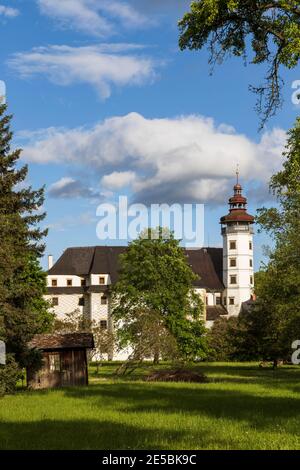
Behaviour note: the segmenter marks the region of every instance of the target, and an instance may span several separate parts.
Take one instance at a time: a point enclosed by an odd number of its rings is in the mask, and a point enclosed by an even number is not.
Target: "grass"
[[[285,366],[274,372],[270,369],[259,369],[257,364],[202,364],[194,367],[208,375],[209,383],[201,384],[173,383],[146,383],[141,379],[150,366],[140,370],[130,379],[116,379],[112,376],[116,366],[108,363],[102,367],[99,376],[93,366],[90,373],[90,386],[42,391],[20,391],[13,396],[7,396],[0,400],[0,449],[171,449],[300,449],[300,369],[295,366]]]

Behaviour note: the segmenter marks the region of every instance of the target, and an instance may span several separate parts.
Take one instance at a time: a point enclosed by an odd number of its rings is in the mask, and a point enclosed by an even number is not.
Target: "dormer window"
[[[72,279],[67,279],[67,287],[72,287]]]
[[[104,276],[100,276],[99,279],[99,284],[101,285],[105,285],[105,277]]]

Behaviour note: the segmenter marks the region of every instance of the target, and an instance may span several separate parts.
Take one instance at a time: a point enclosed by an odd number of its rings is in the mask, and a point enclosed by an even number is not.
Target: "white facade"
[[[225,305],[229,315],[239,315],[242,303],[250,299],[253,292],[254,282],[253,259],[253,228],[249,225],[237,225],[224,227],[222,231],[223,239],[223,281],[225,288],[223,295],[223,304]]]
[[[246,212],[247,199],[242,196],[242,189],[238,182],[234,187],[234,196],[229,199],[230,213],[221,218],[223,243],[223,249],[212,248],[202,249],[193,252],[193,268],[198,274],[200,265],[200,280],[204,281],[195,285],[195,291],[201,297],[206,308],[206,325],[209,329],[213,324],[216,318],[239,315],[243,302],[249,301],[252,297],[254,285],[253,234],[253,226],[254,218]],[[110,307],[109,286],[117,280],[116,273],[116,266],[121,247],[81,247],[67,249],[58,262],[53,266],[53,258],[49,255],[49,273],[47,277],[48,293],[45,298],[52,304],[52,308],[56,316],[61,319],[66,315],[76,310],[91,320],[100,323],[101,327],[111,330],[112,326]],[[115,355],[114,359],[125,360],[131,351],[124,351]],[[65,265],[67,272],[87,272],[85,276],[60,274],[65,271]],[[94,273],[104,268],[109,272]],[[219,262],[214,258],[217,251]],[[215,249],[214,253],[208,252]]]

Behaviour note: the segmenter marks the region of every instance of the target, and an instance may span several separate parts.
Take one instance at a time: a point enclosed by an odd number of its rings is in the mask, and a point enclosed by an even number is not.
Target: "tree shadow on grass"
[[[35,422],[0,422],[0,450],[98,450],[144,450],[162,450],[175,449],[179,446],[182,439],[187,437],[184,430],[169,430],[130,425],[94,419],[96,420],[43,420]],[[199,448],[207,448],[212,445],[221,448],[227,448],[228,442],[222,439],[217,439],[214,433],[208,431],[204,436],[199,434],[197,441]],[[182,449],[192,448],[194,442],[188,443],[186,438]]]
[[[223,418],[243,422],[256,429],[272,431],[275,426],[283,425],[287,431],[300,436],[299,422],[300,416],[300,397],[289,397],[252,394],[237,390],[222,390],[212,389],[203,385],[193,384],[189,386],[182,384],[171,385],[167,384],[144,384],[140,383],[130,384],[115,383],[92,386],[83,390],[69,388],[63,392],[68,396],[80,399],[87,399],[97,407],[101,407],[104,403],[114,405],[119,412],[134,413],[155,413],[168,415],[175,413],[206,416],[216,419]]]

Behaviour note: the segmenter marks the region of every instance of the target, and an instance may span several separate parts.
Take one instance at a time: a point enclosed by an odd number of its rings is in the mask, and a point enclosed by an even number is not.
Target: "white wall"
[[[254,282],[253,259],[253,237],[252,228],[248,231],[242,228],[239,230],[238,225],[233,233],[231,226],[223,235],[223,282],[226,289],[222,297],[226,296],[226,307],[230,315],[237,315],[239,314],[242,302],[249,300],[253,290],[254,285],[250,283],[250,276]],[[236,275],[237,279],[237,283],[234,285],[230,284],[230,275]],[[231,268],[230,264],[230,258],[236,258],[236,266]],[[229,249],[231,240],[236,242],[236,250]],[[229,305],[229,298],[231,297],[235,299],[235,305]],[[252,242],[252,251],[249,247],[249,242]],[[252,268],[250,265],[250,258],[252,261]]]

